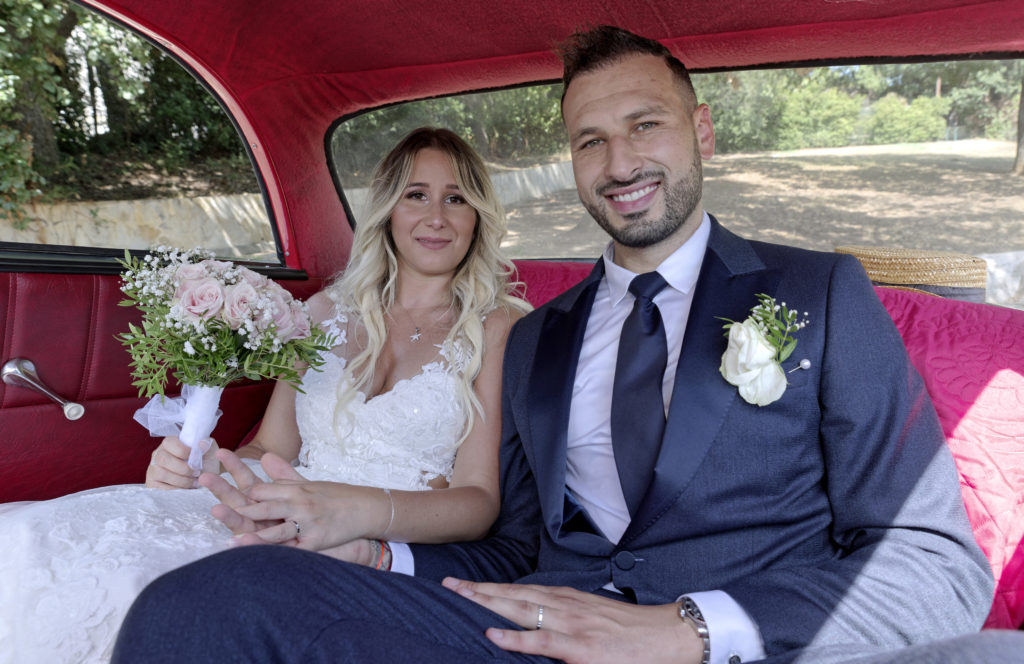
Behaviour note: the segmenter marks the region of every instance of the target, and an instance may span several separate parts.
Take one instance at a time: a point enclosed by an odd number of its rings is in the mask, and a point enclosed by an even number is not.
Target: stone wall
[[[16,229],[9,223],[0,224],[0,241],[91,247],[123,247],[133,249],[145,249],[162,244],[181,247],[203,246],[225,256],[253,257],[264,255],[276,256],[273,234],[261,196],[257,194],[240,195],[73,203],[28,206],[25,229]]]

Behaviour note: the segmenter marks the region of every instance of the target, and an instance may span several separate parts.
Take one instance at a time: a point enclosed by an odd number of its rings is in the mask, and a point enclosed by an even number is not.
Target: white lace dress
[[[206,489],[165,491],[134,484],[94,489],[48,501],[0,504],[0,664],[76,664],[108,661],[123,616],[141,588],[164,572],[226,548],[230,532],[208,513],[216,500]],[[307,371],[295,408],[302,440],[298,471],[310,479],[404,489],[425,489],[427,481],[439,475],[449,478],[464,419],[457,393],[457,375],[467,359],[459,343],[439,349],[437,360],[422,367],[421,373],[397,383],[392,390],[367,400],[361,393],[335,414],[339,381],[347,380],[345,360],[329,352],[322,372]],[[339,314],[324,326],[344,344],[345,315]]]

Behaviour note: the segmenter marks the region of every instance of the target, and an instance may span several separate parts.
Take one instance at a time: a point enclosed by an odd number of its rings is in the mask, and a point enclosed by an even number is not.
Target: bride
[[[342,276],[308,301],[313,318],[335,338],[321,371],[306,371],[300,393],[283,381],[275,386],[257,436],[235,455],[210,443],[201,480],[187,467],[188,448],[175,437],[166,438],[154,452],[145,485],[103,487],[44,502],[0,504],[0,662],[101,662],[109,659],[120,622],[135,596],[149,581],[172,569],[235,544],[278,542],[342,556],[356,556],[377,567],[391,566],[389,541],[438,542],[482,538],[497,515],[501,364],[508,330],[529,306],[512,294],[511,266],[498,249],[505,232],[504,217],[480,157],[462,140],[444,129],[421,128],[407,135],[377,167],[371,187],[371,215],[356,227],[351,262]],[[237,478],[242,494],[216,475],[221,462]],[[207,489],[167,491],[199,487],[199,482],[226,497],[224,506]],[[232,538],[224,523],[240,534]]]

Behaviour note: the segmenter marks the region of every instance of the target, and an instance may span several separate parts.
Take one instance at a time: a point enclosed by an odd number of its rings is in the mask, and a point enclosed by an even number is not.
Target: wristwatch
[[[684,622],[688,622],[695,630],[703,643],[703,653],[701,664],[710,664],[710,642],[709,633],[706,622],[696,603],[689,596],[684,596],[680,598],[681,602],[679,610],[680,617]]]

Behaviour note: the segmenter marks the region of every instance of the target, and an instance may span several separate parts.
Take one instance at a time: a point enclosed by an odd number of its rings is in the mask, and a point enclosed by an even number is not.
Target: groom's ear
[[[694,125],[695,135],[697,140],[699,153],[704,160],[710,159],[714,156],[715,148],[715,136],[713,122],[711,115],[710,108],[705,104],[700,104],[695,110],[692,117]]]

